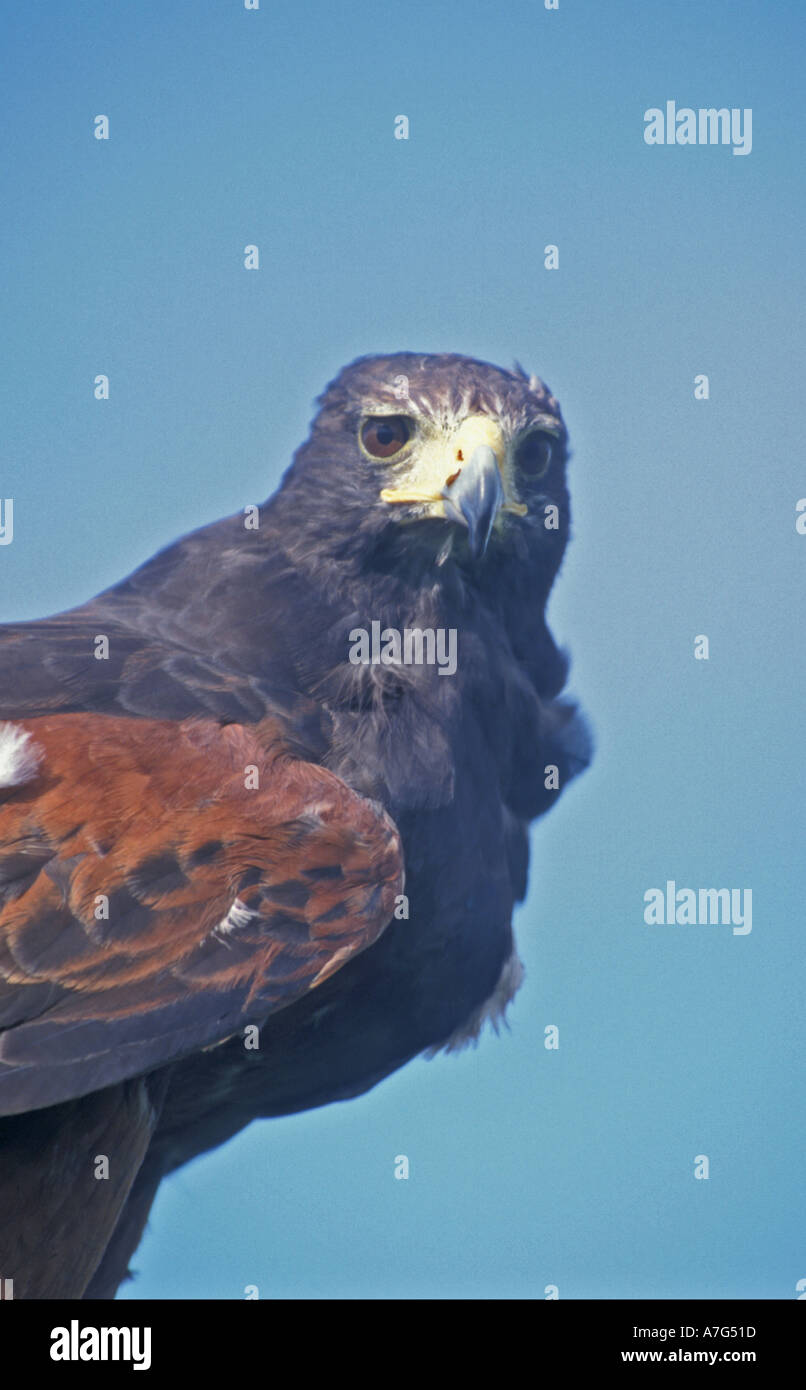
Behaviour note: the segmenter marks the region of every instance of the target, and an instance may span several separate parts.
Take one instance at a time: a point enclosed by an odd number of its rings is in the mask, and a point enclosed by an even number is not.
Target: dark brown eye
[[[381,416],[379,417],[369,417],[361,426],[360,436],[363,446],[372,457],[383,459],[392,457],[407,443],[411,436],[411,424],[405,416]]]
[[[531,478],[538,478],[547,472],[553,457],[553,451],[559,447],[558,442],[552,435],[540,430],[533,430],[522,439],[517,447],[515,457],[516,468]]]

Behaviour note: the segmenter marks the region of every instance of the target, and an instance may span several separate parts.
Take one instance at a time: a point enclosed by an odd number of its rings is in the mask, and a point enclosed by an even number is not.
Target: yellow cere
[[[448,438],[440,431],[429,434],[407,458],[409,468],[397,487],[381,489],[380,500],[389,503],[431,503],[434,515],[443,516],[442,491],[457,475],[479,446],[487,445],[494,451],[502,477],[506,500],[503,510],[525,516],[527,509],[525,505],[510,498],[511,484],[508,478],[506,441],[498,421],[489,415],[477,414],[466,418]]]

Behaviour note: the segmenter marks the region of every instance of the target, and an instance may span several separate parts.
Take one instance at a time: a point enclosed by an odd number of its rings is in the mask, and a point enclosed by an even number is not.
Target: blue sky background
[[[0,620],[41,616],[88,599],[182,532],[269,495],[308,427],[313,399],[344,362],[369,351],[456,351],[537,371],[559,397],[571,433],[574,536],[550,609],[555,632],[573,651],[572,683],[596,730],[596,761],[534,832],[530,895],[515,924],[528,977],[510,1013],[512,1031],[459,1056],[416,1061],[361,1100],[257,1125],[162,1186],[128,1296],[239,1298],[254,1283],[263,1297],[540,1297],[554,1283],[563,1298],[793,1296],[806,1267],[803,1161],[803,758],[805,537],[795,531],[795,502],[806,493],[803,396],[804,8],[800,1],[566,0],[552,13],[538,0],[409,0],[404,4],[269,3],[247,13],[240,0],[46,1],[6,8],[2,20],[2,321],[6,350],[0,494],[15,498],[15,540],[0,550]],[[726,147],[647,147],[642,113],[670,98],[679,105],[753,108],[753,153],[738,158]],[[680,886],[752,888],[754,928],[645,926],[642,894],[672,877]],[[260,245],[261,270],[243,270],[245,244]],[[711,400],[694,400],[694,375],[710,375]],[[110,116],[110,141],[92,137],[95,114]],[[543,269],[545,244],[560,246],[560,270]],[[110,376],[110,401],[94,400],[93,378]],[[695,1155],[710,1156],[710,1180],[693,1179]],[[698,633],[710,636],[710,661],[692,658]],[[560,1027],[560,1051],[544,1050],[545,1025]],[[410,140],[393,139],[395,115],[409,115]],[[393,1180],[398,1153],[411,1159],[410,1181]]]

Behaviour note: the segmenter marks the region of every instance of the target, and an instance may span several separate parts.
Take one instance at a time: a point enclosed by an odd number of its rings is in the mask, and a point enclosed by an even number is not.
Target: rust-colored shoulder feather
[[[270,719],[249,727],[194,718],[181,723],[89,714],[62,714],[0,726],[7,754],[4,786],[0,784],[0,1114],[12,1114],[78,1097],[225,1039],[299,998],[376,940],[392,916],[396,895],[403,890],[400,837],[388,815],[325,769],[290,756]]]

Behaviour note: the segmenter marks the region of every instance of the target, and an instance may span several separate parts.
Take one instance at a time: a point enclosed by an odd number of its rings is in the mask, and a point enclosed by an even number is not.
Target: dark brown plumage
[[[184,538],[111,590],[74,612],[0,630],[0,720],[5,722],[6,778],[0,729],[0,1116],[0,1205],[23,1204],[40,1237],[12,1221],[0,1234],[0,1273],[15,1276],[17,1295],[111,1296],[124,1275],[161,1177],[261,1116],[287,1113],[358,1094],[423,1050],[460,1045],[500,1016],[522,977],[511,931],[512,907],[526,893],[528,821],[546,811],[587,758],[586,733],[572,706],[558,699],[568,666],[547,630],[544,608],[569,535],[565,429],[557,403],[538,379],[453,355],[359,359],[327,389],[311,432],[275,495],[254,517],[237,515]],[[379,628],[455,633],[459,657],[449,675],[429,660],[354,661],[349,653],[355,632]],[[115,1183],[86,1177],[103,1141]],[[38,1257],[48,1224],[59,1232],[60,1257]],[[54,1193],[61,1164],[75,1198],[70,1207]],[[244,1046],[246,1024],[259,1025],[260,1048]]]

